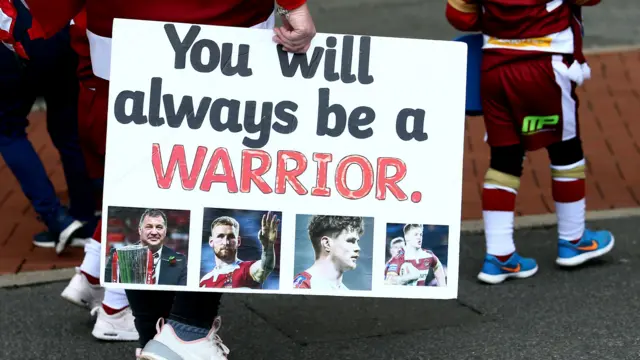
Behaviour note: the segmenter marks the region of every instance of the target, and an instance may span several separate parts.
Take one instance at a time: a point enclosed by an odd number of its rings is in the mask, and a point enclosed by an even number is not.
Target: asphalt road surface
[[[458,33],[449,25],[444,16],[446,0],[325,0],[309,2],[319,32],[330,33],[349,33],[349,34],[446,40],[453,39]],[[584,12],[586,34],[585,47],[600,47],[638,44],[640,32],[640,1],[636,0],[603,0],[599,6],[587,8]]]
[[[638,217],[592,223],[592,227],[612,229],[616,237],[616,246],[609,256],[576,270],[561,270],[554,266],[556,228],[525,230],[516,233],[518,249],[524,254],[538,258],[540,270],[536,277],[487,287],[475,280],[483,255],[484,247],[481,235],[462,237],[460,295],[458,300],[444,301],[371,299],[288,296],[223,296],[223,321],[222,337],[231,350],[230,359],[318,360],[333,359],[426,359],[430,360],[551,359],[571,360],[596,359],[637,360],[640,356],[640,332],[637,327],[640,316],[640,282],[636,271],[640,271],[640,248],[638,244]],[[59,295],[66,283],[51,284],[0,290],[0,360],[43,359],[134,359],[135,343],[100,343],[90,335],[92,322],[87,312],[66,303]]]

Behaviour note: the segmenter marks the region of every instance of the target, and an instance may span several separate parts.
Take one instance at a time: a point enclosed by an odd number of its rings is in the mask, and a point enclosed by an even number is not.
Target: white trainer
[[[76,273],[72,278],[70,282],[61,294],[63,298],[76,305],[82,307],[92,309],[97,306],[101,306],[104,296],[104,288],[100,287],[100,285],[92,285],[80,271],[80,269],[76,266]]]
[[[136,341],[139,339],[139,335],[135,327],[134,320],[131,309],[128,307],[117,313],[112,315],[107,314],[101,305],[92,309],[91,314],[93,316],[97,313],[96,321],[92,333],[95,338],[108,341]]]
[[[218,316],[214,321],[212,328],[205,338],[193,341],[184,341],[179,338],[171,325],[165,324],[162,318],[157,322],[157,335],[151,340],[146,345],[142,351],[139,359],[144,360],[226,360],[230,351],[223,343],[217,333],[221,325],[221,320]]]

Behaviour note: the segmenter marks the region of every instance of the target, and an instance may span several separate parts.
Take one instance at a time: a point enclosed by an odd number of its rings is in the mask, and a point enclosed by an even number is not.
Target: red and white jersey
[[[91,60],[94,74],[104,80],[109,80],[112,26],[114,18],[119,18],[226,26],[272,28],[275,24],[273,1],[255,0],[236,0],[214,1],[192,0],[80,0],[25,0],[34,16],[41,25],[46,35],[51,36],[68,24],[85,6],[87,15],[87,33],[91,49]],[[304,4],[307,0],[278,0],[279,5],[287,9],[294,9]]]
[[[294,288],[303,289],[310,289],[324,291],[332,291],[337,290],[342,291],[349,290],[341,281],[338,285],[335,281],[330,281],[324,277],[318,276],[314,276],[313,270],[307,270],[296,275],[294,279]]]
[[[200,288],[248,288],[257,289],[261,288],[261,284],[255,281],[251,275],[250,270],[251,266],[257,261],[241,261],[239,260],[234,263],[216,267],[202,278],[200,282]]]
[[[582,50],[582,20],[580,6],[597,5],[601,0],[448,0],[446,15],[449,22],[457,29],[463,31],[481,31],[484,38],[484,49],[487,56],[483,61],[483,68],[487,69],[512,60],[516,57],[533,57],[548,54],[571,54],[581,65],[585,62]],[[579,76],[578,71],[587,72],[587,68],[576,65],[573,70],[575,76]]]
[[[413,265],[417,270],[421,272],[419,279],[416,281],[411,282],[405,285],[414,286],[426,286],[426,280],[430,270],[436,271],[440,265],[440,261],[434,253],[430,251],[422,249],[419,249],[416,254],[415,258],[408,257],[405,252],[401,252],[391,259],[387,264],[385,271],[385,279],[390,275],[401,276],[405,274],[405,267],[409,264]]]
[[[0,0],[0,42],[12,51],[16,51],[15,47],[16,43],[13,33],[17,17],[17,11],[12,2],[12,0]],[[24,55],[20,55],[26,58],[26,54],[24,54],[24,50],[21,51]]]
[[[21,43],[16,40],[14,30],[18,16],[18,12],[13,2],[14,0],[0,0],[0,42],[10,50],[14,52],[20,57],[24,59],[30,59]],[[34,23],[32,26],[38,29],[37,23]],[[30,36],[35,34],[29,34]]]

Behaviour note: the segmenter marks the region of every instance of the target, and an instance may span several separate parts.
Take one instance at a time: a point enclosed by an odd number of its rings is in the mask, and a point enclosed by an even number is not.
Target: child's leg
[[[552,180],[552,193],[555,204],[558,223],[558,231],[560,239],[567,240],[575,243],[581,239],[585,229],[585,194],[586,190],[585,179],[585,161],[580,140],[577,137],[570,140],[561,142],[551,145],[547,148],[551,164]]]
[[[485,177],[482,194],[482,202],[487,254],[495,256],[501,261],[506,261],[516,251],[513,238],[514,213],[517,193],[520,183],[524,153],[523,148],[519,145],[492,147],[490,165]]]
[[[564,266],[577,266],[589,260],[606,254],[613,248],[614,242],[613,235],[608,231],[592,231],[585,228],[586,205],[585,200],[586,189],[585,178],[585,162],[581,142],[578,136],[552,145],[547,148],[551,162],[552,176],[552,192],[555,203],[558,223],[558,235],[559,239],[557,264]]]

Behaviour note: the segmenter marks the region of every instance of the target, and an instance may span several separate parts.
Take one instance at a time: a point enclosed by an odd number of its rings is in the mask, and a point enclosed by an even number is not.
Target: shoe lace
[[[91,309],[90,314],[91,316],[95,316],[98,312],[100,308],[100,306],[97,306]]]
[[[221,326],[221,317],[216,317],[214,321],[213,326],[211,330],[206,337],[208,341],[210,341],[215,345],[217,349],[221,351],[225,357],[229,355],[230,351],[228,347],[222,342],[222,340],[217,333]],[[164,325],[164,318],[159,318],[156,324],[157,335],[160,333],[161,329]],[[212,354],[211,360],[218,360],[219,358],[218,354]]]
[[[213,326],[211,330],[207,336],[207,339],[212,342],[221,350],[225,357],[229,355],[230,351],[228,347],[222,342],[222,340],[217,333],[221,326],[221,317],[216,317],[214,321]],[[212,359],[216,359],[214,356]]]

